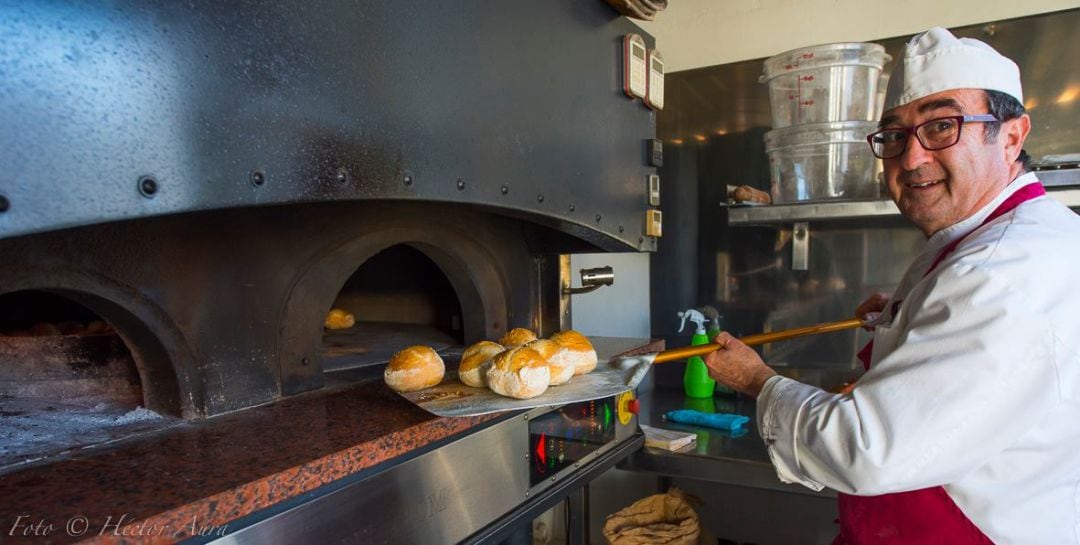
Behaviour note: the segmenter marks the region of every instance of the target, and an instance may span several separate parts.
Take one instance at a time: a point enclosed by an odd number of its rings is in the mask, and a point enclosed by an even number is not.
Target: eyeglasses
[[[929,120],[914,127],[903,127],[883,129],[867,136],[867,140],[875,156],[882,159],[892,159],[903,154],[910,139],[908,135],[914,134],[923,148],[928,151],[935,151],[945,149],[954,145],[959,141],[962,127],[965,122],[992,122],[999,121],[995,116],[987,114],[942,117]]]

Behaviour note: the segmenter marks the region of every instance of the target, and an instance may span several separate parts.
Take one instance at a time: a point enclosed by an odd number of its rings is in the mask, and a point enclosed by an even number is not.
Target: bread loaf
[[[538,396],[546,391],[550,383],[550,371],[547,364],[538,352],[530,348],[524,347],[518,347],[509,349],[496,355],[493,359],[492,365],[487,371],[487,382],[492,391],[500,395],[521,399],[526,399]]]
[[[422,389],[437,385],[442,381],[445,373],[445,366],[443,360],[432,348],[425,346],[410,346],[394,354],[384,371],[384,380],[389,387],[399,392],[408,392]]]
[[[550,374],[550,386],[559,385],[567,383],[574,375],[576,370],[574,363],[565,361],[565,358],[561,359],[557,359],[553,357],[563,348],[559,344],[553,341],[545,339],[538,339],[527,344],[526,347],[530,348],[538,352],[544,360],[548,363]]]
[[[561,349],[549,360],[561,365],[573,365],[575,369],[575,375],[587,374],[596,368],[598,358],[594,348],[585,336],[574,330],[566,330],[554,334],[549,338],[560,345]]]
[[[355,324],[355,318],[353,314],[341,309],[333,308],[327,315],[324,322],[325,329],[335,330],[350,328]]]
[[[458,370],[459,379],[467,385],[475,387],[486,387],[486,370],[491,366],[493,357],[505,350],[503,346],[494,342],[484,340],[473,344],[464,351]]]
[[[523,328],[514,328],[507,332],[497,343],[507,348],[512,348],[524,345],[532,341],[537,339],[537,335],[530,330]]]
[[[770,194],[760,190],[745,185],[741,185],[731,190],[729,197],[736,203],[752,202],[762,204],[771,204],[771,198]]]

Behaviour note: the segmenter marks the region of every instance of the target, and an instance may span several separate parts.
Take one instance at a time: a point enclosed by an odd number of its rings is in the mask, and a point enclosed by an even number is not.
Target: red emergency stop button
[[[639,403],[636,399],[632,391],[626,391],[619,395],[616,400],[616,405],[618,420],[621,425],[629,425],[635,414],[637,414],[639,409]]]

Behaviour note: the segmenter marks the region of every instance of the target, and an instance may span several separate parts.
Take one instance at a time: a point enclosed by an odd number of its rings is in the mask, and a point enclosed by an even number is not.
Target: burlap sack
[[[665,494],[658,494],[644,498],[609,516],[604,525],[603,534],[610,545],[697,545],[701,531],[698,515],[690,505],[687,496],[679,489],[673,487]]]

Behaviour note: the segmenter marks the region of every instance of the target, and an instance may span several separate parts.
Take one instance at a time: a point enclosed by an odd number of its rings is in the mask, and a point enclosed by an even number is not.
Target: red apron
[[[838,493],[840,533],[832,545],[942,545],[993,544],[961,511],[942,486],[918,490],[873,496],[860,496]],[[980,227],[1009,212],[1024,202],[1046,194],[1040,183],[1032,183],[1022,188],[1009,197],[981,223]],[[944,247],[923,277],[927,276],[953,251],[967,235]],[[872,340],[858,355],[865,368],[869,369],[873,344]],[[899,306],[898,302],[893,305],[893,317]]]

